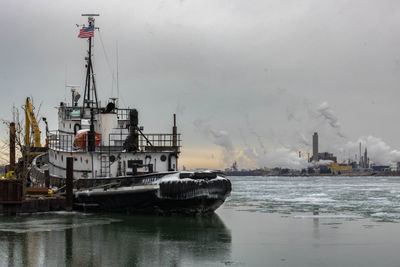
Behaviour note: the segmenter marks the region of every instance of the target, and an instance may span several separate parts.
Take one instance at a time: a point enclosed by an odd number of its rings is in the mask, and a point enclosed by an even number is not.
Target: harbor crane
[[[46,152],[46,147],[42,147],[41,140],[41,132],[37,121],[35,115],[33,111],[33,107],[29,96],[26,98],[25,107],[25,149],[29,148],[29,154],[32,156],[40,154]],[[31,146],[30,137],[31,131],[33,135],[33,146]]]

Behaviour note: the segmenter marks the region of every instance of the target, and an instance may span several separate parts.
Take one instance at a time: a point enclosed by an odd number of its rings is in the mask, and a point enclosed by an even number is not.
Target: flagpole
[[[93,89],[94,93],[93,95],[97,110],[99,108],[98,103],[96,87],[95,79],[93,70],[92,59],[92,37],[90,36],[88,42],[89,40],[89,47],[87,61],[87,70],[86,74],[85,91],[84,95],[85,97],[84,102],[86,102],[86,107],[93,107],[93,105],[91,102],[91,94],[90,90],[91,86],[91,82],[92,82]],[[95,26],[94,24],[95,20],[94,20],[93,16],[99,16],[99,14],[82,14],[82,16],[88,16],[88,19],[89,27],[93,27],[93,31]]]

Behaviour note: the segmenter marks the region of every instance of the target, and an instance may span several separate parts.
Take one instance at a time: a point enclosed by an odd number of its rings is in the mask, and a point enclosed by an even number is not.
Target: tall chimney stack
[[[318,153],[318,133],[316,132],[314,132],[313,139],[313,161],[317,161],[319,160]]]

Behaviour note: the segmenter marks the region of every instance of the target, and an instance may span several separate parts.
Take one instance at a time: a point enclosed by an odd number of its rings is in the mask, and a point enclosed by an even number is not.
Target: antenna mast
[[[86,75],[85,88],[84,97],[84,101],[83,106],[89,107],[93,107],[94,105],[97,109],[99,108],[98,103],[96,85],[93,68],[92,59],[92,37],[89,37],[89,45],[88,56],[85,58],[87,62],[86,67],[87,68]],[[99,14],[82,14],[82,16],[86,16],[88,17],[88,21],[89,27],[94,27],[95,25],[95,21],[94,16],[99,16]],[[90,99],[93,95],[94,99]]]
[[[118,40],[116,43],[116,50],[117,66],[117,79],[116,84],[117,82],[117,102],[119,99],[119,68],[118,53]],[[117,103],[117,108],[118,106],[118,101]]]

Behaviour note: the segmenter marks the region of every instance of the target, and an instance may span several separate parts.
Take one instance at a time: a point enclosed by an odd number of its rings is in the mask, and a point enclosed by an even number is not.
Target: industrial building
[[[316,132],[315,131],[312,138],[313,142],[312,141],[313,145],[312,151],[313,149],[313,154],[311,158],[310,157],[310,162],[317,162],[321,160],[328,160],[332,161],[336,163],[337,162],[337,158],[333,155],[333,153],[326,152],[322,152],[320,153],[318,149],[319,144],[318,137],[318,133]]]
[[[334,162],[335,163],[331,163],[328,167],[332,174],[338,174],[351,173],[352,171],[352,166],[350,165],[345,164],[341,164]]]
[[[370,159],[368,158],[367,149],[366,147],[365,149],[363,157],[361,154],[361,143],[360,141],[359,148],[359,154],[360,152],[359,156],[360,160],[359,161],[359,166],[360,168],[364,168],[366,169],[370,167]]]

